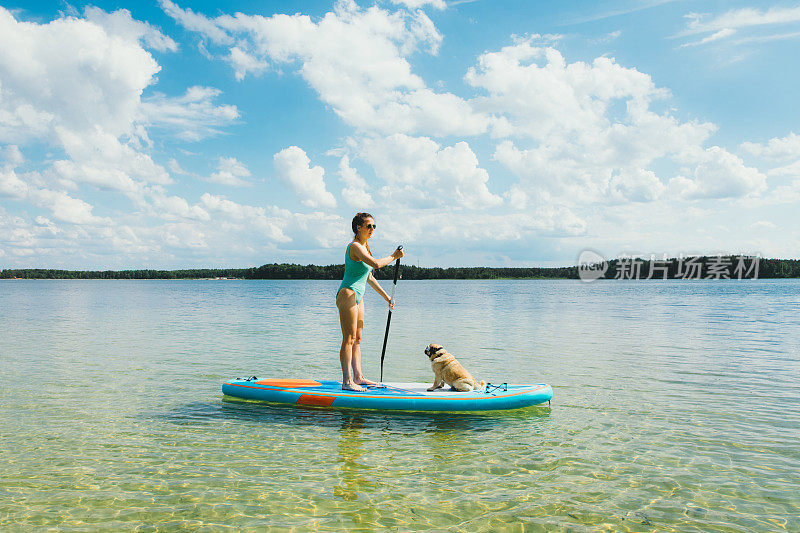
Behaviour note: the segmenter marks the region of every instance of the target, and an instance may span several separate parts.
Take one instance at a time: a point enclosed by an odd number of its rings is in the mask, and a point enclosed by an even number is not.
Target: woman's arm
[[[367,281],[372,288],[379,294],[389,303],[393,309],[393,306],[390,297],[383,289],[374,277],[371,271],[368,277]]]
[[[375,269],[381,268],[389,264],[396,259],[403,257],[403,253],[401,249],[396,250],[392,255],[379,259],[375,259],[367,250],[365,246],[357,242],[353,242],[350,247],[356,260],[363,262]]]

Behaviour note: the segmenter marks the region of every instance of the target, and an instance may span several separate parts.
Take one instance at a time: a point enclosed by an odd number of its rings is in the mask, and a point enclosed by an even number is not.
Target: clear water
[[[139,529],[145,531],[187,529],[373,530],[554,531],[746,531],[800,531],[800,284],[797,280],[698,282],[438,281],[399,282],[384,378],[393,381],[427,381],[433,377],[422,349],[430,342],[442,343],[478,378],[493,382],[548,382],[555,388],[552,409],[538,408],[498,415],[394,414],[275,407],[222,399],[220,382],[233,376],[338,378],[339,325],[333,298],[338,281],[13,281],[0,281],[0,527],[3,531]],[[385,304],[370,291],[363,349],[367,374],[376,379],[386,316]]]

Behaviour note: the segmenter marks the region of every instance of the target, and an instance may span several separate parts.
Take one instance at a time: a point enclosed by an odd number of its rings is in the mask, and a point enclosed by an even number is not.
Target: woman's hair
[[[351,226],[355,237],[358,233],[358,227],[363,225],[368,218],[374,218],[371,214],[364,212],[359,212],[353,217]],[[372,255],[368,243],[366,243],[366,247],[371,256]]]

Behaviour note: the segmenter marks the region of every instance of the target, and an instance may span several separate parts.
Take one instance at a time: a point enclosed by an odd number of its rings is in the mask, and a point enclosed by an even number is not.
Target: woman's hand
[[[395,302],[393,300],[389,299],[387,299],[387,300],[390,310],[394,310],[395,306]]]
[[[392,255],[392,256],[395,260],[403,257],[404,255],[403,250],[399,248],[395,250],[395,251]]]

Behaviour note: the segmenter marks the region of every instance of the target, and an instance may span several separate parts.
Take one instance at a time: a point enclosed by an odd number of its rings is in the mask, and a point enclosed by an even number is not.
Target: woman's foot
[[[364,385],[371,386],[378,385],[378,383],[367,379],[363,377],[359,378],[356,378],[354,382],[360,385]]]
[[[354,382],[350,381],[348,382],[343,382],[342,385],[342,390],[359,392],[363,392],[367,390],[358,384]]]

